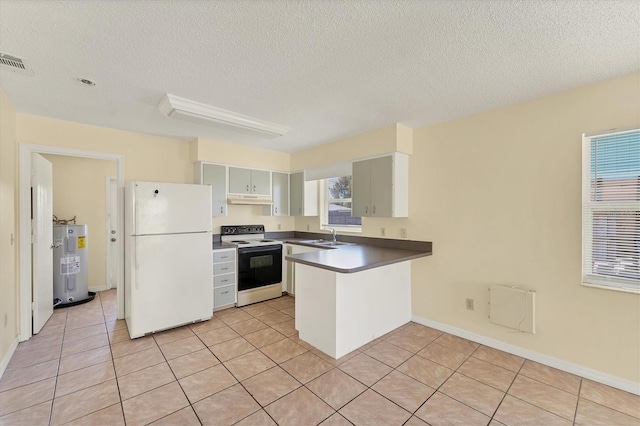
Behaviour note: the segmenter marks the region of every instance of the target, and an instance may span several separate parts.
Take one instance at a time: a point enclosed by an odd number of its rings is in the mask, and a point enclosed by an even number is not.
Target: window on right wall
[[[636,292],[640,292],[640,129],[634,129],[587,135],[583,137],[583,266],[583,284],[588,285],[603,286],[613,289]]]

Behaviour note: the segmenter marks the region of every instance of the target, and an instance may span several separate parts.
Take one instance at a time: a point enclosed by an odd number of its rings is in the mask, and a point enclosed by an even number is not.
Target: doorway
[[[115,195],[111,194],[114,204],[113,213],[116,218],[116,235],[122,235],[123,221],[122,207],[124,180],[124,156],[120,154],[105,153],[42,145],[20,144],[19,153],[19,209],[20,231],[19,235],[20,247],[19,251],[20,257],[19,269],[20,273],[19,292],[19,303],[20,315],[19,319],[20,341],[28,340],[32,335],[32,303],[33,299],[32,278],[32,243],[31,198],[32,154],[50,154],[112,161],[116,161]],[[115,270],[114,274],[115,282],[123,282],[123,262],[124,256],[122,244],[117,244],[114,250],[115,264]],[[124,293],[121,286],[117,290],[118,319],[124,318]]]

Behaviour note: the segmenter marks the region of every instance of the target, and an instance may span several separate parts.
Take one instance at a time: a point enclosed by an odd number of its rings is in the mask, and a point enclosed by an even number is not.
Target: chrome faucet
[[[337,241],[336,231],[335,228],[330,228],[332,232],[333,241],[334,245]]]

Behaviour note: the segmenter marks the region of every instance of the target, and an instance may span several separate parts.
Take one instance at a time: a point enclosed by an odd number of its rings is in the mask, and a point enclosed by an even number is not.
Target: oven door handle
[[[238,253],[239,255],[243,254],[262,253],[267,252],[282,251],[282,245],[268,245],[270,246],[266,246],[248,247],[238,248]]]

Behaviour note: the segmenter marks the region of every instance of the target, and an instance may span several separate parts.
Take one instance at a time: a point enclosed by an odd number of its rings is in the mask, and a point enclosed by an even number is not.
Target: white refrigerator
[[[132,181],[127,184],[125,194],[125,317],[130,337],[135,338],[151,333],[202,320],[211,319],[213,310],[212,203],[211,187],[200,185]]]

